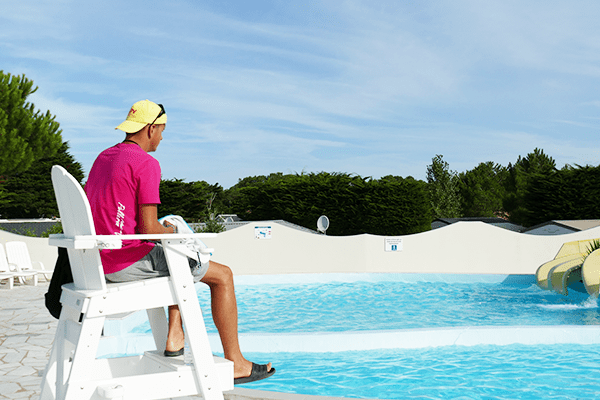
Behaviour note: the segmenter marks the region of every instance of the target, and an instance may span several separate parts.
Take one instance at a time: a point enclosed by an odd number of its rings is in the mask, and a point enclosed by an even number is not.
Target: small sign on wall
[[[385,251],[388,252],[397,252],[402,251],[403,248],[402,243],[402,238],[384,238],[385,247]]]
[[[255,229],[255,239],[263,240],[267,239],[271,239],[271,232],[272,234],[271,226],[266,226],[262,227],[256,226]]]

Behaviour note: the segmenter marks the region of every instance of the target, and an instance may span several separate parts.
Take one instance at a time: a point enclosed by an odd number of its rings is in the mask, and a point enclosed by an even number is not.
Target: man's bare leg
[[[252,363],[245,359],[240,349],[238,337],[238,313],[232,272],[228,266],[210,261],[208,271],[201,281],[209,286],[211,293],[211,305],[213,320],[218,330],[224,351],[225,358],[234,362],[234,378],[250,376],[252,369]],[[167,351],[177,351],[184,347],[184,335],[181,316],[178,305],[169,306],[169,328],[166,347]],[[267,368],[271,371],[271,362]]]
[[[166,350],[172,352],[180,350],[184,347],[184,334],[181,315],[179,309],[177,305],[172,305],[168,307],[168,333],[166,346]]]
[[[225,358],[234,362],[234,378],[250,376],[252,369],[252,363],[245,359],[240,349],[238,337],[238,313],[233,278],[233,274],[228,266],[210,261],[208,271],[201,281],[209,286],[211,293],[211,305],[213,321],[218,330],[224,351]],[[269,363],[267,368],[271,371],[271,363]]]

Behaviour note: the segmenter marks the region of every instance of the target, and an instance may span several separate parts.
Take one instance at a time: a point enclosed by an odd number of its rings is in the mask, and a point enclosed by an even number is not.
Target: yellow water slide
[[[586,258],[582,268],[582,280],[587,292],[592,296],[596,298],[598,297],[600,284],[600,248],[594,251]]]
[[[583,257],[583,254],[574,254],[572,255],[565,256],[558,258],[556,258],[543,264],[537,269],[536,274],[537,283],[540,288],[547,290],[553,289],[551,282],[551,272],[557,267],[563,266],[570,269],[573,263],[581,265]]]
[[[591,243],[599,239],[590,239],[564,243],[554,259],[541,265],[536,272],[537,283],[540,288],[548,290],[553,290],[564,295],[568,294],[568,287],[570,284],[582,281],[582,266],[591,246]],[[597,264],[600,272],[600,258]],[[595,291],[598,291],[598,284]],[[600,279],[600,276],[596,278]]]

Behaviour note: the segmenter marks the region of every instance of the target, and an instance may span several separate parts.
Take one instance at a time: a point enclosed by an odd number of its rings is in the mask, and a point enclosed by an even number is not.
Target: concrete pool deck
[[[16,284],[12,290],[8,290],[5,284],[0,285],[0,399],[24,399],[37,400],[41,392],[40,386],[44,369],[49,358],[57,324],[57,320],[52,317],[46,309],[44,303],[44,296],[48,288],[48,282],[41,282],[36,286],[22,285]],[[224,394],[226,400],[304,400],[335,399],[337,398],[262,391],[244,388],[237,388]],[[178,397],[183,400],[202,398],[199,396]]]

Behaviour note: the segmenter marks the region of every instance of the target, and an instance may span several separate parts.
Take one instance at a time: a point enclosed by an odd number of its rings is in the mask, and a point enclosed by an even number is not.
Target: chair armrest
[[[209,238],[218,236],[214,233],[196,233],[190,234],[182,233],[180,234],[146,234],[124,235],[78,235],[73,237],[62,234],[52,234],[49,238],[49,244],[54,246],[77,249],[117,249],[122,247],[122,240],[181,240],[195,238]]]
[[[43,262],[39,261],[32,261],[32,264],[39,264],[41,272],[42,271],[49,271],[47,270],[46,270],[44,265]]]
[[[83,236],[77,236],[73,237],[62,234],[51,234],[48,241],[49,245],[61,247],[65,248],[80,249],[94,249],[100,247],[95,235],[91,235]],[[121,248],[121,239],[113,240],[115,247],[103,247],[106,248]]]
[[[154,240],[171,239],[206,238],[212,238],[217,237],[217,233],[177,233],[175,234],[143,234],[121,235],[98,235],[95,237],[102,238],[113,238],[117,237],[123,240]]]

